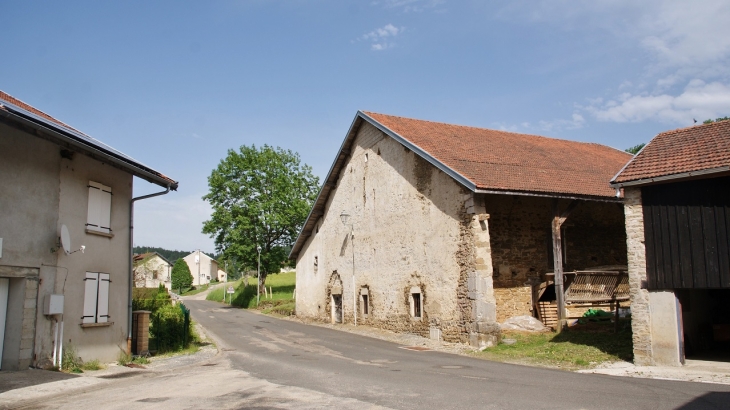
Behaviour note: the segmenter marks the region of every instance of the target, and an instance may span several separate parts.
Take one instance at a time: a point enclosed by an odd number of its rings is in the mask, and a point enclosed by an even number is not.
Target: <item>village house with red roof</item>
[[[2,370],[26,369],[30,366],[45,368],[59,367],[64,354],[74,350],[83,361],[115,362],[121,352],[132,353],[132,274],[133,202],[175,190],[179,187],[176,181],[12,96],[0,91],[0,200],[3,216],[0,221],[0,366]],[[143,197],[132,198],[134,176],[159,186],[163,191]]]
[[[730,121],[720,121],[661,133],[651,140],[611,181],[613,187],[624,191],[633,336],[634,362],[640,365],[680,365],[688,358],[728,359],[727,347],[730,342]]]
[[[296,314],[300,317],[334,322],[363,323],[383,328],[485,347],[499,342],[499,324],[514,316],[535,316],[551,326],[562,326],[571,309],[556,309],[567,302],[556,296],[555,288],[569,286],[553,272],[609,269],[626,270],[626,241],[622,202],[608,182],[632,156],[625,152],[601,145],[420,120],[361,111],[356,114],[290,255],[296,262]]]

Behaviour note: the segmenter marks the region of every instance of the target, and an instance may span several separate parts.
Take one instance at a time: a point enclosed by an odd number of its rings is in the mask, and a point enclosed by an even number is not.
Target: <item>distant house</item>
[[[219,282],[227,282],[228,274],[223,270],[219,268],[217,274],[217,278]]]
[[[193,286],[196,286],[208,284],[213,279],[217,277],[218,271],[218,265],[217,261],[199,250],[196,250],[182,259],[187,263],[193,278]]]
[[[289,255],[296,260],[296,316],[336,322],[354,322],[481,346],[497,343],[500,331],[498,323],[517,315],[533,315],[549,322],[556,313],[552,272],[557,268],[568,271],[626,264],[626,245],[622,204],[607,182],[632,156],[607,146],[363,112],[358,112],[339,150],[314,205]],[[552,315],[538,313],[540,301],[553,308]]]
[[[131,223],[133,181],[135,176],[164,188],[163,193],[177,189],[178,183],[172,179],[4,92],[0,92],[0,208],[4,211],[0,220],[0,360],[2,370],[51,366],[63,347],[65,353],[71,345],[83,360],[115,361],[121,351],[127,351],[131,340]]]
[[[165,258],[157,252],[151,252],[147,253],[134,255],[134,277],[135,287],[157,288],[162,283],[169,291],[171,288],[171,276],[172,264]]]
[[[681,365],[687,357],[708,356],[730,342],[730,120],[662,132],[653,139],[610,181],[613,187],[624,190],[633,334],[634,362],[643,365]]]

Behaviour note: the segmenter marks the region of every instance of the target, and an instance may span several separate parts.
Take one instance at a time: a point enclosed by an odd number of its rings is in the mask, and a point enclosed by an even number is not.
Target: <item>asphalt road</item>
[[[203,325],[218,341],[233,368],[275,385],[296,387],[342,399],[343,408],[354,399],[361,404],[365,403],[396,409],[716,409],[730,409],[730,386],[722,385],[584,374],[500,363],[433,351],[411,351],[389,342],[316,326],[278,319],[202,300],[186,300],[194,319]]]

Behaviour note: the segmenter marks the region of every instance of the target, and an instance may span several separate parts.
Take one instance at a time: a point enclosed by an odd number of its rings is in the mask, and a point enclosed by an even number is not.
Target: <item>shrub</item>
[[[167,305],[158,309],[152,316],[152,325],[150,329],[151,336],[156,340],[156,346],[159,352],[179,350],[187,347],[187,345],[192,339],[192,326],[188,318],[187,320],[180,306]]]
[[[133,297],[132,306],[133,310],[145,310],[155,312],[162,307],[171,304],[171,298],[163,284],[160,288],[133,288]]]

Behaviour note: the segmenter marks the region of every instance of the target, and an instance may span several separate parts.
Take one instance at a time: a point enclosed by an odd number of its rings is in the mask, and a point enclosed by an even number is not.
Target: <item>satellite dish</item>
[[[62,224],[61,229],[61,245],[63,249],[66,254],[70,254],[71,252],[71,241],[69,232],[65,224]]]

